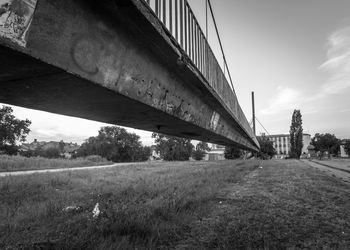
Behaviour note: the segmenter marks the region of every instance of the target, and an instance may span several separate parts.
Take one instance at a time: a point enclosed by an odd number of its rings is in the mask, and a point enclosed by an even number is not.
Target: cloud
[[[321,91],[321,95],[333,94],[337,94],[350,87],[350,26],[347,26],[338,30],[334,32],[328,37],[327,48],[327,60],[323,64],[319,66],[319,69],[324,71],[329,74],[329,78],[327,82],[323,85]]]
[[[271,100],[268,108],[261,110],[261,114],[264,115],[272,115],[289,110],[296,108],[295,106],[300,100],[301,95],[300,95],[299,91],[296,90],[288,87],[284,87],[280,86],[277,89],[275,98]]]

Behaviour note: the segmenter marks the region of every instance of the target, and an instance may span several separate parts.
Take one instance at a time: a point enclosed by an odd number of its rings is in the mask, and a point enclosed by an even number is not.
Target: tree
[[[340,149],[340,141],[334,134],[330,134],[328,133],[324,134],[316,133],[314,137],[312,138],[311,143],[315,148],[316,151],[320,151],[321,153],[320,157],[322,158],[323,154],[327,151],[329,154],[337,155]]]
[[[194,147],[190,139],[181,138],[177,137],[169,136],[157,133],[153,133],[151,138],[155,138],[156,148],[156,150],[160,152],[161,158],[162,158],[167,161],[184,161],[188,160],[192,153],[192,151]]]
[[[292,119],[290,129],[290,141],[291,147],[290,149],[291,157],[299,159],[302,151],[303,145],[303,137],[302,118],[302,114],[301,116],[300,110],[294,110],[292,117]]]
[[[269,140],[269,138],[265,136],[258,136],[257,139],[260,145],[260,150],[258,154],[258,156],[259,156],[265,159],[269,159],[273,157],[276,153],[276,151],[274,147],[273,146],[273,142]]]
[[[241,157],[242,153],[242,151],[238,148],[235,146],[226,146],[225,148],[224,155],[225,159],[236,159]]]
[[[62,139],[59,143],[58,148],[61,155],[62,153],[63,155],[64,151],[65,144],[63,140]]]
[[[209,147],[208,143],[204,142],[200,142],[196,145],[196,149],[204,151],[210,151],[210,147]]]
[[[39,156],[52,159],[55,158],[59,158],[61,157],[61,153],[59,149],[60,148],[49,147],[51,148],[48,148],[44,150],[40,150],[38,154],[38,156]]]
[[[202,160],[204,158],[206,151],[209,151],[210,149],[207,143],[205,142],[199,142],[196,146],[195,150],[192,153],[192,157],[196,160]]]
[[[17,141],[24,142],[26,138],[30,131],[29,127],[31,123],[28,119],[24,120],[17,119],[13,114],[13,109],[8,106],[3,106],[0,109],[0,151],[4,151],[6,153],[11,154],[15,154],[18,150],[16,144]]]
[[[348,156],[349,155],[350,157],[350,139],[346,140],[345,139],[344,149]]]
[[[123,128],[116,126],[108,126],[100,128],[98,136],[88,138],[82,145],[79,149],[76,155],[77,157],[82,156],[94,155],[98,155],[112,161],[117,162],[124,162],[143,161],[147,160],[150,155],[150,151],[151,151],[149,147],[143,147],[140,141],[140,137],[133,133],[129,133]]]

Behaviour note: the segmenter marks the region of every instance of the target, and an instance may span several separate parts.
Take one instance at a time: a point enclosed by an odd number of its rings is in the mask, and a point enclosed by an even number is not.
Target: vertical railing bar
[[[188,48],[189,54],[188,54],[191,59],[191,38],[192,40],[191,36],[192,38],[191,33],[191,19],[190,12],[187,8],[188,25]]]
[[[206,39],[204,36],[203,41],[203,51],[204,55],[203,56],[204,63],[204,67],[205,77],[207,74],[207,65],[208,63],[206,59]]]
[[[207,48],[208,56],[208,77],[210,85],[212,85],[211,78],[212,73],[211,70],[212,66],[211,68],[211,58],[209,50],[209,48]]]
[[[203,33],[201,33],[202,39],[201,49],[202,53],[202,66],[203,74],[205,77],[205,64],[206,66],[205,57],[205,37]]]
[[[175,10],[175,38],[178,42],[178,0],[175,0],[175,8],[174,6]]]
[[[173,24],[172,20],[173,22],[172,17],[172,1],[169,1],[169,21],[170,31],[172,35],[173,33]]]
[[[196,29],[193,16],[193,12],[192,14],[192,23],[193,41],[192,40],[193,48],[193,61],[196,66],[196,52],[195,48],[196,38]]]
[[[194,61],[198,61],[196,59],[197,55],[196,50],[196,27],[195,20],[193,17],[193,25],[194,39],[193,43],[194,49]]]
[[[199,35],[199,31],[198,24],[196,24],[197,28],[197,57],[199,70],[201,66],[200,61],[200,42],[199,37],[200,39]]]
[[[182,48],[184,47],[183,44],[183,1],[185,0],[180,0],[180,43]]]
[[[188,8],[188,20],[189,26],[188,24],[189,28],[188,26],[189,31],[188,29],[189,35],[189,41],[188,45],[189,49],[189,55],[192,61],[192,41],[193,37],[192,30],[192,20],[190,11]]]
[[[198,62],[199,69],[201,69],[200,52],[200,34],[198,24],[197,25],[197,48],[198,46],[197,50],[198,56],[197,54]]]
[[[155,0],[155,12],[158,17],[159,17],[159,1],[161,0]]]
[[[205,57],[204,44],[204,36],[202,32],[201,35],[201,45],[202,61],[202,73],[205,78],[205,62],[204,55]]]
[[[200,31],[200,70],[203,75],[204,75],[203,64],[204,63],[203,58],[203,48],[202,50],[203,40],[202,34]]]
[[[203,41],[203,56],[204,66],[203,64],[204,68],[205,76],[206,76],[207,63],[206,58],[206,39],[204,36]]]
[[[195,58],[194,60],[195,56],[194,58],[195,54],[193,53],[195,53],[193,45],[194,45],[195,38],[194,27],[193,17],[193,13],[191,11],[191,26],[192,38],[191,45],[192,49],[191,47],[192,53],[192,60],[195,64]]]
[[[210,64],[210,72],[209,70],[210,74],[210,85],[212,86],[214,85],[213,80],[214,71],[213,73],[214,69],[213,60],[213,55],[211,51],[210,52],[210,58],[209,56]]]
[[[197,27],[197,54],[198,66],[199,70],[201,66],[200,57],[200,35],[198,25]]]
[[[200,70],[203,75],[202,64],[203,66],[202,55],[203,55],[202,52],[202,46],[201,48],[202,44],[202,37],[200,31],[199,34],[199,53],[200,69]]]
[[[196,50],[197,56],[196,55],[197,59],[198,68],[200,68],[199,57],[199,31],[197,23],[196,24],[196,38],[197,36],[196,41],[196,48],[197,46]]]
[[[163,0],[163,22],[166,27],[166,22],[167,24],[166,19],[166,1],[168,0]]]
[[[203,32],[202,34],[202,54],[203,52],[202,57],[202,66],[203,74],[205,77],[205,67],[206,63],[205,58],[205,38]]]
[[[192,30],[192,40],[191,44],[192,50],[192,61],[194,61],[194,35],[195,37],[194,28],[194,23],[193,14],[191,10],[191,24],[192,28],[191,26]]]
[[[209,47],[209,43],[207,46],[207,55],[208,59],[207,57],[208,63],[208,79],[210,79],[210,76],[211,72],[210,74],[211,70],[210,72],[211,68],[210,62]]]
[[[201,66],[200,56],[199,51],[200,53],[199,48],[199,37],[200,39],[199,34],[199,28],[197,23],[196,22],[197,30],[197,54],[198,66],[199,70]]]
[[[160,0],[158,1],[159,5],[158,7],[159,11],[159,18],[161,21],[162,17],[162,0]]]
[[[187,39],[188,41],[187,30],[187,20],[188,22],[187,13],[187,8],[185,5],[184,14],[184,32],[185,44],[184,49],[187,54],[188,54]]]

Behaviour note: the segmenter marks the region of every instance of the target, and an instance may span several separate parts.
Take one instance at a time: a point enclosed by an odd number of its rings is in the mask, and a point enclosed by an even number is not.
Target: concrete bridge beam
[[[28,0],[32,5],[33,13],[28,12],[23,24],[13,19],[12,27],[22,27],[21,34],[17,34],[15,30],[0,24],[0,102],[72,116],[153,131],[226,145],[234,144],[246,149],[257,150],[258,145],[254,136],[248,128],[246,119],[236,99],[235,115],[225,104],[216,91],[209,86],[195,67],[189,63],[147,7],[139,0],[106,1],[62,0],[58,1],[42,0]]]

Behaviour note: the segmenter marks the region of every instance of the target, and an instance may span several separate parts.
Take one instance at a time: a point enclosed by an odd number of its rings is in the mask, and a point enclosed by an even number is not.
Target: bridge
[[[83,0],[25,0],[19,1],[1,0],[0,15],[0,102],[14,105],[114,124],[121,125],[224,145],[236,145],[244,149],[255,151],[259,150],[259,145],[239,104],[232,85],[227,81],[226,77],[209,45],[203,32],[186,0],[167,1],[163,0],[105,0],[101,1]]]

